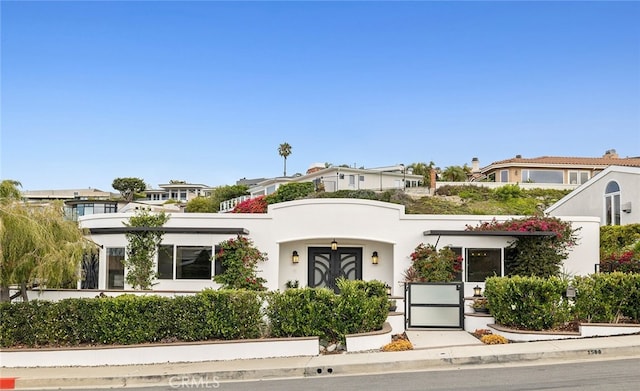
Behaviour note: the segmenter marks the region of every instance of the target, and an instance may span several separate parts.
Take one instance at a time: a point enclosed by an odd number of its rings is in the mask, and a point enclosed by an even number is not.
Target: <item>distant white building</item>
[[[423,175],[415,175],[403,165],[396,165],[369,169],[331,166],[327,167],[321,163],[316,163],[311,165],[306,174],[289,177],[278,177],[264,180],[249,188],[250,195],[222,202],[220,206],[220,212],[227,212],[233,210],[237,204],[245,200],[274,193],[282,184],[294,183],[311,182],[315,184],[316,189],[331,192],[342,190],[371,190],[380,191],[392,189],[403,189],[421,186],[423,179]]]
[[[145,189],[146,198],[142,200],[137,200],[150,204],[162,204],[170,200],[182,203],[185,203],[199,196],[209,196],[213,189],[207,185],[201,184],[194,184],[183,182],[174,182],[166,184],[160,184],[158,189]]]

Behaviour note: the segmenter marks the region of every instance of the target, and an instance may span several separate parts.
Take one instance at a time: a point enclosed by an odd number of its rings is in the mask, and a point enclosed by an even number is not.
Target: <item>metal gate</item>
[[[456,328],[462,329],[464,326],[464,291],[462,282],[454,282],[450,283],[409,283],[405,284],[405,311],[406,317],[405,322],[406,328]]]
[[[330,247],[312,247],[308,249],[308,258],[309,262],[308,273],[308,287],[326,287],[332,289],[337,293],[336,278],[343,277],[352,280],[357,280],[362,279],[362,248],[348,247],[342,247],[332,251]]]

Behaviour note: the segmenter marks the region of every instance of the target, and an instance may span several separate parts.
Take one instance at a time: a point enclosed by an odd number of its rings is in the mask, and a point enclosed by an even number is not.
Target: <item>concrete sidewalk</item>
[[[293,377],[310,377],[376,373],[416,370],[456,368],[463,365],[517,362],[539,362],[547,360],[582,360],[609,358],[640,357],[640,335],[621,336],[518,343],[500,345],[485,345],[465,331],[407,331],[409,338],[414,343],[415,349],[410,351],[333,354],[310,357],[295,357],[168,364],[100,367],[2,368],[0,378],[15,378],[14,385],[15,389],[75,387],[97,388],[114,387],[162,385],[170,386],[186,381],[192,384],[203,384],[241,380],[271,379]]]

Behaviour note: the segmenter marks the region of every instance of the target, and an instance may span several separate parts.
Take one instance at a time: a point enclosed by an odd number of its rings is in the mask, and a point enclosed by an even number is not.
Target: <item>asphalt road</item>
[[[329,376],[275,380],[231,382],[220,382],[215,377],[205,378],[175,377],[171,379],[170,385],[140,388],[126,388],[133,391],[207,390],[243,391],[248,390],[282,391],[359,390],[366,391],[389,390],[397,391],[446,390],[491,391],[502,390],[575,390],[586,391],[617,390],[638,390],[640,386],[640,358],[619,360],[580,361],[557,363],[546,363],[542,365],[507,364],[480,366],[466,366],[453,370],[434,370],[414,372],[399,372],[374,375]]]

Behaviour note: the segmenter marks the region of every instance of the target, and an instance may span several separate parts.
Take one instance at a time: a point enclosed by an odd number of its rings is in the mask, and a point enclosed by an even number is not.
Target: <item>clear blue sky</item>
[[[304,173],[313,162],[371,167],[433,161],[440,167],[468,164],[477,156],[482,166],[520,154],[525,157],[552,156],[596,157],[613,148],[622,156],[640,156],[640,2],[417,2],[312,2],[153,2],[149,1],[61,2],[1,2],[1,93],[0,178],[20,180],[25,190],[83,188],[91,187],[109,191],[115,177],[140,177],[153,187],[173,179],[214,186],[234,183],[237,179],[283,175],[283,161],[276,149],[285,141],[293,147],[287,162],[287,174]]]

